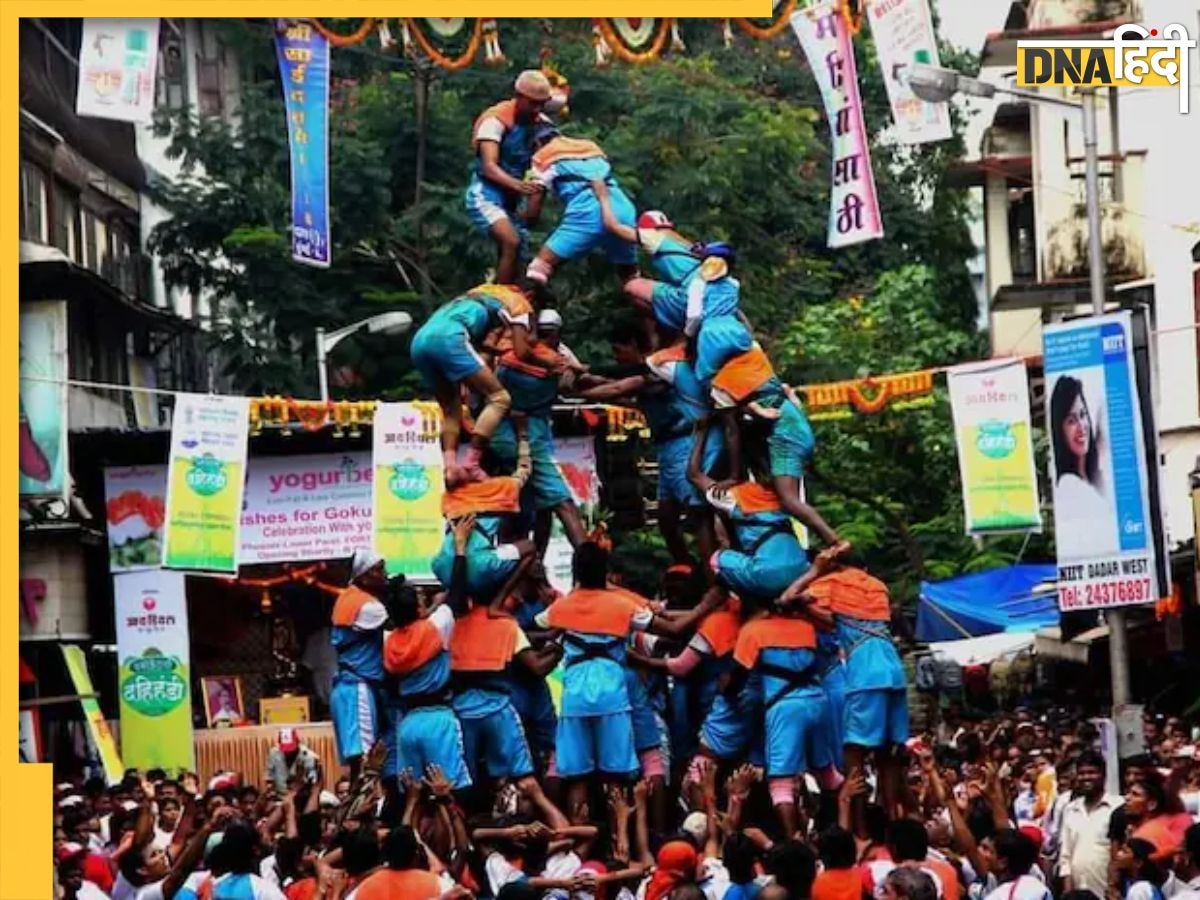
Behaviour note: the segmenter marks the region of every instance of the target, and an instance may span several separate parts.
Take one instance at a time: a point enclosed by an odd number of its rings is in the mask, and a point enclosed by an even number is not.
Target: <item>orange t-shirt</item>
[[[812,900],[863,900],[863,886],[861,874],[857,868],[831,869],[823,871],[816,878],[812,888],[811,896]]]
[[[384,869],[373,874],[363,881],[357,889],[356,900],[393,900],[400,897],[406,900],[437,900],[443,892],[439,879],[430,872],[423,870],[398,870]]]

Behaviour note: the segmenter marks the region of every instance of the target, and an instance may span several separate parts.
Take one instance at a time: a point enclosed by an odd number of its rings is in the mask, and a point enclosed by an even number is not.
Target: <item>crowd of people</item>
[[[54,847],[60,895],[68,900],[192,900],[277,900],[494,897],[503,900],[748,900],[1052,900],[1197,900],[1200,893],[1200,762],[1196,739],[1179,720],[1146,719],[1147,754],[1123,761],[1121,793],[1110,793],[1106,760],[1095,748],[1099,733],[1090,720],[1053,709],[1040,717],[1021,709],[1015,714],[962,724],[944,720],[903,747],[904,805],[891,813],[880,804],[877,773],[855,770],[828,796],[810,776],[797,781],[799,828],[789,836],[771,809],[771,795],[757,766],[703,763],[691,791],[646,780],[595,787],[568,816],[554,802],[562,787],[551,777],[510,780],[496,791],[473,797],[458,791],[437,764],[420,773],[403,772],[394,790],[382,773],[386,748],[380,741],[354,780],[328,777],[289,728],[258,783],[251,773],[221,773],[202,786],[193,773],[132,772],[111,788],[101,778],[57,784]]]
[[[442,409],[446,536],[431,564],[439,589],[418,589],[366,550],[355,554],[332,612],[331,638],[339,663],[329,700],[339,756],[349,776],[332,782],[292,730],[283,731],[261,786],[228,772],[202,787],[194,777],[132,772],[121,785],[60,785],[59,882],[64,896],[121,900],[495,897],[499,900],[694,900],[898,900],[1040,900],[1051,895],[1196,900],[1200,836],[1183,804],[1195,791],[1194,747],[1174,734],[1165,777],[1155,761],[1128,766],[1124,801],[1105,794],[1105,762],[1088,721],[1012,719],[960,727],[952,733],[910,737],[905,672],[892,632],[901,624],[885,585],[853,561],[853,549],[803,497],[801,484],[816,444],[799,398],[777,375],[741,310],[731,246],[685,238],[660,210],[638,214],[597,143],[563,136],[542,112],[551,90],[541,72],[520,75],[513,98],[486,110],[473,127],[479,165],[467,193],[467,210],[498,247],[494,277],[442,306],[420,326],[411,343],[411,360]],[[567,394],[598,402],[628,401],[643,410],[658,454],[660,528],[672,560],[652,598],[624,586],[603,531],[589,533],[554,458],[551,407]],[[616,373],[598,375],[564,345],[548,285],[556,268],[597,248],[605,251],[631,305],[611,331]],[[555,517],[573,546],[573,589],[558,595],[540,564]],[[527,225],[540,217],[547,192],[563,208],[559,224],[517,281]],[[810,555],[798,536],[798,523],[824,548]],[[561,697],[555,701],[546,677],[561,671]],[[638,273],[639,249],[655,278]]]

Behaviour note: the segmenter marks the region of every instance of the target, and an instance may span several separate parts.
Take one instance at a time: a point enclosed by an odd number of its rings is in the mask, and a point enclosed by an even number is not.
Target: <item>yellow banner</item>
[[[93,741],[98,751],[108,785],[114,785],[120,782],[124,773],[124,768],[113,736],[94,696],[85,696],[95,694],[83,651],[75,645],[61,645],[64,661],[77,694],[82,695],[81,704],[85,721]]]
[[[440,420],[436,406],[424,403],[380,403],[376,409],[373,426],[373,540],[375,552],[385,559],[388,575],[404,574],[411,581],[434,581],[430,561],[441,546],[444,530],[441,502],[444,489],[439,438]]]

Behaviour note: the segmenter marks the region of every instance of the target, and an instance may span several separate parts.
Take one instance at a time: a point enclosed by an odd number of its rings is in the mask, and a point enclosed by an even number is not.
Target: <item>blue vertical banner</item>
[[[1150,500],[1150,486],[1157,460],[1148,461],[1141,404],[1151,399],[1140,397],[1135,369],[1132,321],[1129,311],[1047,326],[1044,331],[1044,361],[1047,403],[1047,428],[1050,440],[1060,608],[1067,611],[1154,602],[1159,599],[1154,531]]]
[[[329,132],[330,49],[327,40],[305,21],[289,22],[276,30],[276,47],[286,110],[289,144],[292,199],[292,256],[297,262],[327,268],[331,261],[328,148]]]

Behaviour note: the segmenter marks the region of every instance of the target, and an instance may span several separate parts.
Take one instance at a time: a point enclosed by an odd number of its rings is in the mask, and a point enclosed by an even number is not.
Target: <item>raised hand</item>
[[[427,766],[424,783],[435,798],[445,798],[451,795],[453,786],[438,764],[431,763]]]

